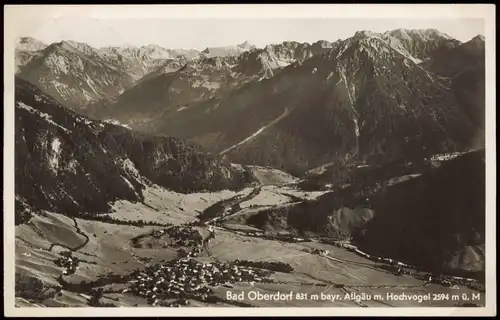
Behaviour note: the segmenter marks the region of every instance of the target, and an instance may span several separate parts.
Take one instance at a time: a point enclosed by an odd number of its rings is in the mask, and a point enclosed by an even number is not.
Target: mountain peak
[[[78,52],[86,54],[91,56],[95,56],[97,54],[94,48],[85,43],[69,40],[62,40],[62,41],[55,43],[54,43],[49,47],[57,48],[61,48],[68,51],[74,52]]]
[[[62,41],[56,42],[50,45],[50,47],[57,48],[61,48],[69,50],[75,49],[75,48],[69,41],[63,40]]]
[[[16,49],[24,51],[37,51],[45,49],[47,45],[40,41],[32,37],[21,37],[17,39],[16,48]]]
[[[249,43],[246,39],[243,43],[237,45],[238,47],[243,48],[252,47],[251,43],[250,45]]]
[[[392,36],[397,38],[409,40],[416,36],[425,39],[437,37],[448,39],[453,39],[450,36],[437,30],[432,28],[424,29],[408,29],[400,28],[385,32],[384,35],[388,36]]]
[[[485,37],[483,35],[479,34],[478,35],[471,39],[470,41],[479,42],[483,42],[485,41]]]
[[[150,44],[146,46],[143,46],[142,48],[150,50],[163,50],[165,49],[160,46],[155,44]]]
[[[462,45],[463,48],[467,48],[469,50],[482,50],[484,51],[485,44],[485,40],[484,36],[480,35],[477,35],[470,40],[466,42]]]
[[[318,46],[325,48],[331,48],[333,45],[333,43],[326,40],[319,40],[315,42],[311,45]]]
[[[379,37],[380,35],[379,33],[375,33],[367,30],[360,30],[362,31],[357,31],[354,36],[355,39],[363,38],[368,37]]]
[[[35,42],[39,42],[39,41],[32,37],[28,37],[30,36],[26,37],[19,37],[18,39],[18,43],[22,43],[22,44],[26,43]]]

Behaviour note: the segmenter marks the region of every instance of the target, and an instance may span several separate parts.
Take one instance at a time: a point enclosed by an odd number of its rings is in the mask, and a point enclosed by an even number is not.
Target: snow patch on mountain
[[[52,154],[49,160],[50,167],[53,172],[57,174],[57,172],[59,168],[59,160],[61,149],[60,150],[61,143],[59,139],[58,138],[54,138],[51,144],[51,148]]]
[[[129,125],[125,124],[122,123],[115,119],[106,119],[108,120],[104,120],[104,122],[115,125],[121,126],[126,128],[131,129]]]

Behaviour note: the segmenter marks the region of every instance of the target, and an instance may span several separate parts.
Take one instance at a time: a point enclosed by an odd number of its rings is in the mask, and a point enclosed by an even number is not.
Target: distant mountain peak
[[[482,41],[483,42],[485,41],[485,37],[483,35],[479,34],[478,35],[471,39],[470,41],[478,42]]]
[[[36,38],[31,37],[27,36],[29,37],[22,37],[18,38],[18,42],[21,43],[37,42],[41,42],[35,39]]]
[[[47,45],[40,41],[32,37],[21,37],[17,39],[16,45],[16,49],[24,51],[37,51],[45,49]]]
[[[354,36],[355,39],[363,38],[368,37],[380,37],[380,34],[378,33],[372,32],[367,30],[363,30],[361,31],[357,31]]]
[[[158,45],[154,44],[149,44],[149,45],[141,47],[142,48],[148,50],[168,50]]]
[[[248,49],[255,48],[255,46],[251,44],[250,44],[247,40],[242,43],[237,45],[237,47],[244,49]]]
[[[320,40],[315,42],[311,45],[315,46],[319,46],[323,48],[331,48],[333,47],[333,43],[326,40]]]
[[[95,51],[94,50],[92,47],[85,43],[71,40],[63,40],[55,44],[66,49],[74,49],[81,50],[85,52],[91,51]]]
[[[448,39],[452,39],[452,37],[433,28],[423,29],[408,29],[400,28],[385,32],[384,35],[388,35],[402,39],[406,39],[410,40],[413,37],[417,36],[423,39],[438,37]]]
[[[463,48],[467,48],[469,50],[483,50],[483,52],[484,54],[485,40],[484,36],[480,35],[477,35],[470,40],[466,42],[463,44],[462,45]]]

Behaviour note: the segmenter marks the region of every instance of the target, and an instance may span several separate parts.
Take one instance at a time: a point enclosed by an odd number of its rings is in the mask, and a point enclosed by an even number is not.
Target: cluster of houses
[[[473,290],[484,291],[484,285],[474,279],[465,278],[453,276],[437,275],[427,274],[422,277],[427,283],[438,284],[443,286],[450,287],[453,289],[457,289],[461,286],[468,287]]]
[[[72,257],[72,255],[70,251],[66,252],[62,252],[60,257],[59,258],[55,260],[55,264],[58,266],[63,268],[63,275],[67,275],[74,274],[76,271],[78,267],[80,260],[76,257]]]
[[[167,235],[170,239],[172,243],[168,244],[175,247],[182,247],[178,249],[178,255],[180,258],[189,257],[196,257],[202,252],[203,244],[203,239],[200,233],[195,229],[188,227],[175,226],[167,229],[153,230],[151,234],[154,239],[159,239]],[[192,250],[184,249],[186,248],[193,248]]]
[[[315,248],[313,249],[307,248],[302,249],[303,252],[312,253],[310,254],[315,254],[323,256],[327,256],[329,252],[328,250],[323,250]]]
[[[164,303],[158,304],[165,307],[180,307],[189,305],[189,300],[182,298],[170,303]]]
[[[453,153],[449,153],[435,154],[430,157],[430,159],[428,158],[426,158],[426,160],[435,161],[445,161],[450,160],[466,153],[462,152],[455,152]]]
[[[239,231],[234,231],[236,234],[244,236],[259,237],[264,237],[265,234],[263,232],[257,231],[246,231],[248,232],[241,231],[237,230]]]
[[[190,251],[187,251],[187,250],[183,248],[179,248],[177,252],[178,253],[178,257],[183,258],[197,257],[201,254],[202,250],[202,245],[198,244]]]
[[[470,289],[484,292],[485,290],[485,285],[475,279],[466,278],[458,277],[449,277],[450,281],[456,285],[460,285],[462,286],[469,287]]]
[[[429,274],[425,276],[424,275],[424,280],[429,283],[442,285],[445,286],[450,287],[454,284],[451,281],[443,277],[439,276],[434,276],[430,274]]]
[[[188,299],[193,299],[201,301],[207,301],[213,292],[212,287],[219,286],[232,287],[232,283],[243,282],[247,282],[251,283],[260,282],[266,282],[266,277],[270,272],[250,267],[241,267],[234,263],[225,262],[221,263],[204,263],[188,258],[182,258],[166,262],[168,263],[154,265],[136,273],[130,282],[132,286],[122,291],[122,293],[131,292],[136,295],[146,298],[149,304],[154,305],[163,304],[162,300],[169,299],[178,299],[174,304],[179,307]]]
[[[166,233],[173,241],[173,245],[177,246],[192,247],[196,246],[201,244],[203,239],[199,232],[193,228],[177,226],[174,226],[164,230],[156,230],[156,237],[161,237]],[[152,235],[155,237],[155,234]]]

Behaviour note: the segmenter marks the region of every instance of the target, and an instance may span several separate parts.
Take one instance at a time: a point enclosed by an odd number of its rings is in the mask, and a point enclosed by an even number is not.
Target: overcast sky
[[[463,17],[468,10],[452,10],[448,7],[432,7],[436,10],[423,10],[407,5],[401,9],[391,7],[392,11],[377,5],[378,14],[368,15],[378,19],[358,17],[359,6],[349,11],[349,7],[336,7],[344,9],[345,13],[333,10],[318,16],[321,10],[314,11],[314,15],[308,14],[312,7],[296,10],[292,18],[277,18],[266,16],[265,13],[284,12],[284,10],[263,9],[251,11],[247,10],[227,10],[223,18],[218,18],[201,14],[211,10],[177,10],[177,14],[172,14],[173,10],[166,10],[168,6],[157,9],[150,6],[149,10],[126,7],[128,14],[117,15],[119,9],[105,10],[98,6],[92,8],[92,12],[82,14],[83,10],[72,10],[70,15],[66,5],[64,13],[52,10],[49,15],[39,7],[28,15],[19,16],[16,22],[16,31],[19,36],[31,36],[47,44],[62,40],[72,40],[84,42],[96,47],[127,44],[138,46],[154,44],[169,48],[184,48],[203,49],[207,47],[233,45],[247,41],[259,47],[288,40],[303,42],[313,42],[319,40],[334,41],[352,36],[356,31],[365,30],[380,32],[399,28],[414,29],[435,28],[461,41],[466,41],[479,34],[485,35],[485,24],[483,19]],[[365,6],[364,15],[375,10]],[[232,12],[240,18],[233,18]],[[348,15],[353,18],[341,18]],[[301,11],[306,18],[301,18]],[[440,8],[442,13],[436,15]]]

